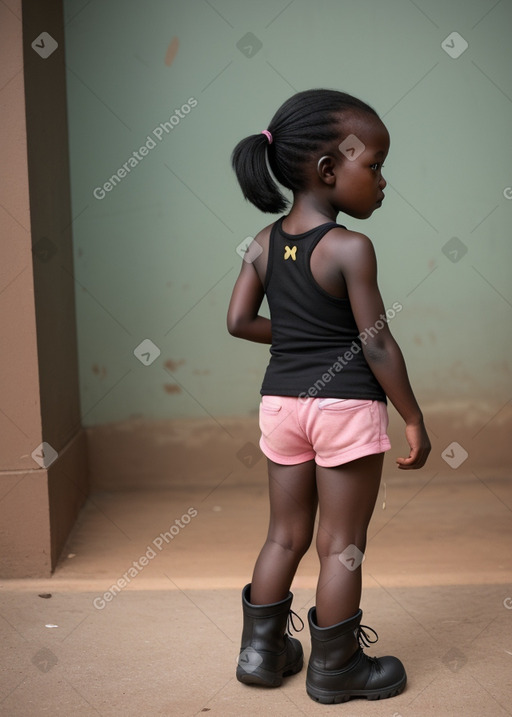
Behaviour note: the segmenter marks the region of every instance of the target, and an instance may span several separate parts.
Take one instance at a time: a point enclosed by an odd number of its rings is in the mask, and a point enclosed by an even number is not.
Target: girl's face
[[[339,153],[334,169],[336,179],[332,198],[338,210],[350,216],[361,219],[368,218],[382,204],[386,183],[381,170],[389,149],[390,140],[388,131],[379,118],[366,114],[351,123],[351,133],[345,137],[338,147]]]

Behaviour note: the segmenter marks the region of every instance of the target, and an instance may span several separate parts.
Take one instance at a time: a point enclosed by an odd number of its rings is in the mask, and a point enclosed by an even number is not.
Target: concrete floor
[[[450,470],[402,474],[392,469],[384,480],[371,525],[364,567],[363,622],[379,631],[379,642],[368,654],[395,654],[403,660],[410,680],[403,695],[377,703],[359,699],[331,707],[315,703],[304,693],[305,669],[273,691],[239,684],[234,677],[241,629],[240,589],[250,579],[253,563],[266,532],[267,498],[263,460],[256,473],[244,471],[229,485],[194,489],[93,493],[73,532],[60,565],[50,580],[5,580],[0,587],[0,714],[12,717],[89,715],[150,717],[160,715],[278,716],[325,715],[401,717],[512,716],[512,680],[511,481],[496,474],[483,478]],[[313,548],[304,558],[294,584],[294,608],[304,620],[313,601],[318,561]],[[310,648],[307,628],[296,636],[301,639],[307,660]],[[108,590],[119,578],[122,589]]]

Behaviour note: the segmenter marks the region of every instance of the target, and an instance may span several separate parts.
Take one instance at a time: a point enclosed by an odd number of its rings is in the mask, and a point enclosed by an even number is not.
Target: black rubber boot
[[[238,680],[243,683],[275,687],[281,686],[284,677],[299,672],[303,665],[303,650],[300,641],[287,635],[289,618],[293,625],[291,606],[293,596],[291,592],[285,600],[267,605],[254,605],[250,604],[250,583],[242,590],[243,617],[244,619],[241,646],[236,674]],[[297,616],[302,624],[301,630],[305,623]]]
[[[313,700],[326,704],[345,702],[352,698],[360,697],[375,700],[396,696],[403,691],[407,679],[404,667],[400,660],[394,657],[371,658],[365,655],[362,648],[376,642],[378,637],[374,630],[360,625],[362,614],[361,610],[352,618],[326,628],[319,628],[316,623],[316,608],[311,608],[308,614],[308,618],[311,634],[312,649],[307,672],[306,687],[307,693]],[[372,631],[377,639],[371,641],[364,628]]]

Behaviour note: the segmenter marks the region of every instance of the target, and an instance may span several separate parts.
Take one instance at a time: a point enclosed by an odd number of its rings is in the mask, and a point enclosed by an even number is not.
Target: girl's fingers
[[[396,459],[399,468],[405,469],[419,467],[415,465],[418,461],[419,455],[419,451],[411,449],[411,453],[410,453],[409,457],[405,458],[401,457]]]

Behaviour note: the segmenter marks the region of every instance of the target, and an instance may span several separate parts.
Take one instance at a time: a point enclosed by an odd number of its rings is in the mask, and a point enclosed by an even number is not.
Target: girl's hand
[[[424,465],[431,450],[431,444],[423,422],[412,424],[407,424],[405,429],[406,437],[410,447],[410,452],[408,458],[396,458],[399,469],[407,470],[420,468]]]

